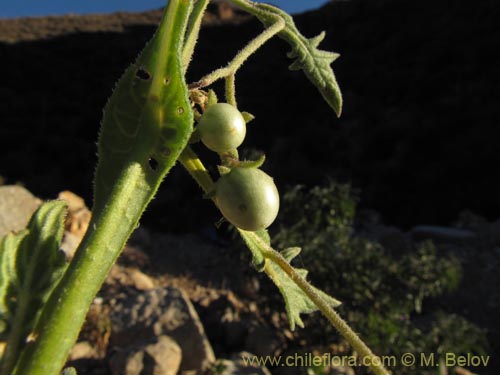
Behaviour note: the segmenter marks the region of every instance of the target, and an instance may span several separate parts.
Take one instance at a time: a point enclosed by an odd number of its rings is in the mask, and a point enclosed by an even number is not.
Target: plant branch
[[[296,271],[286,260],[281,254],[268,245],[260,238],[255,233],[239,230],[241,235],[249,237],[262,248],[264,257],[274,262],[301,288],[333,325],[351,345],[361,357],[363,362],[367,364],[373,371],[377,375],[389,375],[389,372],[383,367],[382,362],[368,347],[359,337],[340,316],[337,312],[330,307],[303,277],[299,275]]]
[[[182,57],[183,72],[186,73],[187,70],[191,61],[198,38],[204,13],[208,4],[210,0],[197,0],[194,5],[189,19],[187,29],[186,36],[183,48]]]
[[[213,191],[214,187],[214,183],[210,175],[206,169],[201,161],[191,147],[187,146],[180,155],[178,159],[188,172],[199,185],[205,193],[209,193]]]
[[[196,82],[189,85],[189,89],[198,88],[202,88],[210,85],[216,81],[235,73],[250,56],[267,41],[282,30],[285,26],[285,21],[277,15],[273,24],[267,28],[259,35],[251,41],[230,61],[226,67],[218,69],[206,75]]]
[[[165,117],[175,120],[176,130],[187,142],[192,131],[193,116],[189,107],[188,92],[182,73],[181,52],[182,42],[189,13],[190,3],[183,0],[169,0],[162,21],[155,35],[138,59],[149,67],[152,79],[148,85],[139,90],[133,64],[122,76],[106,108],[98,144],[99,152],[99,163],[96,170],[93,213],[89,228],[61,280],[54,289],[42,311],[33,333],[33,340],[26,345],[14,370],[14,375],[55,375],[59,374],[78,335],[89,307],[132,232],[136,228],[141,216],[160,185],[163,178],[174,164],[182,146],[178,146],[170,157],[160,157],[154,171],[147,161],[157,153],[159,128],[157,127]],[[144,94],[145,100],[130,112],[133,116],[119,122],[113,120],[110,113],[118,107],[131,105],[133,94]],[[134,129],[140,125],[139,136],[130,142],[131,146],[126,153],[117,144],[118,140],[124,140],[124,125]],[[167,92],[165,76],[171,78]],[[124,95],[122,91],[127,91],[128,100],[123,101]],[[140,121],[136,122],[136,113]]]
[[[236,96],[235,91],[235,74],[233,73],[234,74],[229,74],[225,79],[225,91],[226,101],[227,103],[232,105],[237,108]]]

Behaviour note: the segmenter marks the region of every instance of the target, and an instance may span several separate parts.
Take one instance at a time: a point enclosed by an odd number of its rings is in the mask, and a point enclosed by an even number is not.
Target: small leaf
[[[210,106],[218,103],[218,99],[216,93],[213,91],[215,90],[210,89],[208,92],[207,103],[206,108],[210,107]]]
[[[248,112],[244,112],[246,111],[242,112],[241,113],[244,119],[247,124],[253,120],[254,118],[255,120],[255,116]]]
[[[259,158],[256,160],[251,160],[237,161],[237,163],[235,163],[235,166],[246,168],[260,168],[264,163],[266,159],[265,154],[261,154]]]
[[[252,13],[259,18],[264,25],[268,26],[273,23],[276,16],[281,17],[285,22],[285,28],[277,34],[291,45],[292,49],[287,56],[296,60],[289,67],[290,70],[303,70],[308,79],[313,83],[320,92],[327,103],[331,106],[339,117],[342,110],[342,95],[335,76],[330,64],[340,56],[337,53],[321,50],[317,48],[325,36],[324,32],[312,38],[305,38],[296,27],[292,17],[280,9],[271,5],[258,3],[254,7],[264,11],[257,12]],[[269,17],[268,13],[273,13],[274,17]]]
[[[222,165],[218,165],[217,167],[218,171],[221,176],[226,174],[230,172],[231,170],[231,168],[230,168]]]
[[[293,331],[296,325],[304,327],[300,314],[305,313],[311,313],[318,310],[318,308],[315,304],[285,272],[275,263],[270,261],[269,266],[270,269],[266,269],[266,272],[279,289],[285,301],[286,309],[290,326]],[[341,302],[318,289],[313,287],[316,293],[332,307],[340,306]],[[308,271],[304,269],[295,269],[298,274],[304,278],[307,276]]]
[[[270,238],[267,230],[263,230],[256,232],[239,231],[243,239],[253,256],[253,263],[261,268],[258,270],[264,270],[278,288],[284,299],[290,326],[293,331],[297,325],[303,328],[303,322],[300,316],[303,313],[310,313],[318,310],[317,306],[297,284],[274,262],[270,259],[266,258],[264,254],[276,251],[270,247]],[[314,291],[318,295],[328,304],[333,307],[339,306],[341,302],[323,292],[317,288],[310,286]],[[288,262],[300,253],[300,248],[296,247],[286,249],[281,253]],[[304,279],[307,275],[307,270],[303,269],[294,269]]]
[[[299,247],[291,247],[281,251],[281,253],[285,259],[289,262],[295,258],[301,252],[301,248]]]

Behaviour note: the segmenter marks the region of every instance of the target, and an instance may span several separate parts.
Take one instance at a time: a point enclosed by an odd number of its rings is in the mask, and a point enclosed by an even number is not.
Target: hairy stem
[[[263,32],[251,41],[229,62],[227,66],[216,70],[206,75],[196,82],[189,85],[189,89],[198,88],[202,88],[210,85],[216,81],[235,73],[249,57],[271,38],[279,32],[285,27],[285,21],[280,17],[276,17],[274,23],[263,31]]]
[[[27,345],[16,368],[15,375],[55,375],[59,373],[72,346],[75,342],[89,306],[134,227],[135,223],[124,223],[123,214],[130,199],[134,198],[135,184],[140,178],[141,170],[140,166],[133,166],[128,175],[127,183],[119,185],[116,190],[116,198],[109,202],[108,210],[103,214],[93,218],[86,235],[62,279],[47,302],[35,330],[35,340]],[[110,238],[110,233],[114,234],[119,243],[115,243]]]
[[[309,283],[295,271],[295,269],[285,260],[281,254],[270,247],[254,233],[238,229],[241,235],[259,244],[260,248],[265,250],[263,253],[264,257],[269,259],[277,264],[304,292],[316,305],[332,324],[346,339],[358,353],[361,357],[364,364],[368,365],[376,375],[389,375],[389,372],[384,368],[381,360],[368,347],[338,314],[320,297]],[[196,155],[188,146],[181,155],[179,160],[207,194],[213,190],[213,182],[208,172]]]
[[[233,73],[234,74],[229,74],[225,79],[225,92],[226,102],[232,105],[237,108],[236,96],[235,91],[235,74]]]
[[[194,5],[189,19],[186,34],[183,50],[182,57],[183,70],[185,74],[188,69],[189,65],[191,61],[198,38],[204,13],[209,2],[209,0],[197,0]]]
[[[53,291],[43,309],[32,336],[33,340],[26,345],[14,370],[14,375],[55,375],[59,374],[76,339],[90,305],[132,232],[137,226],[139,219],[158,188],[164,176],[173,165],[176,157],[163,161],[163,168],[155,173],[150,173],[144,162],[147,146],[143,146],[125,161],[109,185],[110,190],[95,189],[93,216],[87,232],[62,278]],[[169,0],[163,19],[155,36],[160,42],[158,56],[154,61],[153,71],[167,70],[179,75],[177,89],[168,105],[176,106],[180,103],[188,105],[187,88],[181,75],[180,46],[189,12],[189,2],[182,0]],[[156,102],[164,89],[165,81],[161,74],[153,75],[149,93],[153,99],[144,103],[145,122],[158,115]],[[193,125],[190,111],[178,121],[184,132],[191,131],[185,124]],[[99,165],[96,174],[96,187],[99,179]],[[105,160],[101,152],[100,161]],[[97,197],[101,199],[97,205]]]
[[[206,169],[194,151],[188,146],[187,146],[181,154],[178,159],[188,172],[199,185],[205,193],[209,193],[213,191],[214,187],[214,183],[211,177]]]
[[[337,312],[330,307],[303,277],[299,275],[296,271],[286,260],[281,254],[273,249],[254,233],[245,231],[239,230],[242,235],[251,237],[253,241],[259,244],[262,249],[265,249],[264,256],[277,264],[304,292],[316,305],[332,324],[352,346],[361,357],[362,363],[369,366],[376,375],[389,375],[389,373],[383,366],[382,362],[368,347],[359,337],[340,316]]]

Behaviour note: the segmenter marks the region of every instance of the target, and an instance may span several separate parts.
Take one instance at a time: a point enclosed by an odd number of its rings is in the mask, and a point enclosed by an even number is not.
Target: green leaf
[[[208,92],[207,103],[206,108],[207,108],[213,105],[218,103],[218,99],[216,94],[214,90],[210,89]]]
[[[255,117],[255,116],[249,112],[243,111],[241,113],[244,119],[246,124],[247,124],[256,118]]]
[[[61,277],[66,267],[65,254],[59,249],[64,229],[64,220],[66,212],[66,204],[62,201],[52,201],[42,204],[33,215],[26,230],[17,235],[9,234],[2,240],[0,259],[0,318],[5,324],[8,333],[7,346],[2,365],[2,371],[9,374],[19,352],[25,344],[28,336],[33,330],[37,319],[49,295]]]
[[[291,329],[294,330],[296,325],[304,327],[300,314],[305,314],[314,312],[319,309],[315,304],[293,280],[275,263],[270,260],[269,265],[270,268],[265,271],[279,289],[285,301],[286,309]],[[313,287],[316,293],[332,307],[340,306],[341,302],[318,289]],[[284,255],[289,256],[288,263],[300,252],[296,250],[300,248],[291,248],[286,250]],[[295,268],[295,270],[301,277],[306,278],[308,270]]]
[[[246,234],[251,232],[247,232],[240,230],[239,231],[245,243],[252,254],[252,263],[258,272],[264,271],[266,264],[266,260],[263,255],[260,244],[256,241],[254,237]],[[267,230],[264,229],[253,233],[257,236],[268,245],[270,244],[270,238]]]
[[[290,326],[293,331],[297,325],[301,327],[304,326],[300,314],[313,312],[318,310],[317,306],[308,296],[282,269],[279,265],[266,256],[269,252],[276,252],[270,246],[270,238],[267,230],[263,230],[256,232],[239,231],[244,241],[252,253],[253,257],[253,263],[259,271],[265,271],[278,288],[284,299]],[[341,304],[339,301],[316,288],[311,286],[315,293],[331,306],[335,307]],[[281,254],[289,264],[300,252],[300,248],[294,247],[283,250]],[[303,269],[294,269],[302,278],[306,278],[307,274],[307,270]]]
[[[88,308],[133,230],[137,227],[140,217],[157,190],[162,180],[174,164],[189,140],[193,125],[193,114],[183,73],[181,59],[182,46],[192,1],[182,0],[169,0],[161,23],[157,31],[135,62],[127,69],[117,85],[105,108],[98,144],[98,164],[95,175],[94,200],[92,220],[61,285],[54,290],[45,306],[36,329],[37,340],[25,348],[15,370],[16,375],[46,375],[59,373],[84,321]]]
[[[13,313],[15,310],[15,298],[14,298],[16,291],[16,279],[15,260],[17,251],[21,242],[28,232],[25,230],[17,234],[10,233],[3,237],[0,244],[0,339],[5,339],[4,334],[7,330],[13,317]]]
[[[126,184],[137,191],[136,198],[131,203],[131,211],[137,211],[152,198],[162,179],[174,165],[179,155],[188,143],[193,130],[193,114],[182,69],[181,56],[182,42],[191,2],[179,2],[179,14],[167,13],[155,34],[135,61],[125,72],[117,84],[105,108],[98,143],[98,152],[99,160],[95,177],[95,192],[93,213],[98,215],[105,207],[110,198],[116,195],[116,190]],[[131,213],[122,215],[123,219],[131,224],[136,214]],[[131,174],[140,177],[131,183]]]
[[[341,115],[343,102],[341,92],[330,64],[338,58],[340,54],[318,49],[319,44],[325,37],[324,31],[317,36],[309,39],[302,35],[295,25],[292,17],[285,12],[278,8],[267,4],[255,3],[255,8],[260,10],[253,12],[267,27],[275,21],[275,16],[281,17],[285,22],[285,28],[277,35],[290,44],[292,50],[286,55],[290,58],[295,59],[289,68],[292,70],[303,70],[308,79],[315,85],[325,100],[333,109],[338,116]],[[272,13],[273,17],[268,14]]]

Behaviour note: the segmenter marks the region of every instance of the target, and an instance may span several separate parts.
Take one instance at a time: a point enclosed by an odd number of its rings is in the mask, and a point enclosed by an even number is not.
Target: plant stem
[[[110,184],[110,188],[98,194],[99,188],[95,187],[93,215],[89,228],[73,259],[45,305],[33,333],[33,340],[26,345],[12,375],[59,375],[84,321],[89,307],[132,232],[137,226],[139,219],[158,188],[163,178],[174,163],[176,158],[171,159],[169,164],[165,161],[163,168],[151,174],[144,155],[151,150],[139,150],[137,154],[124,161],[123,167],[118,169],[116,177]],[[190,3],[185,0],[169,0],[161,25],[155,35],[161,41],[158,53],[160,57],[154,60],[154,70],[166,69],[167,63],[172,71],[181,73],[180,44],[184,34]],[[161,75],[155,75],[149,90],[157,100],[165,82]],[[179,97],[184,96],[187,105],[187,89],[182,76],[178,87]],[[190,114],[186,121],[190,126],[193,118]],[[152,101],[146,101],[145,106],[151,105],[155,108]],[[96,186],[99,177],[96,171]],[[182,100],[177,97],[172,97],[177,100]],[[96,203],[99,195],[100,201]]]
[[[382,362],[368,347],[331,306],[330,306],[321,298],[307,281],[297,273],[295,269],[291,266],[281,254],[273,249],[252,232],[241,231],[243,235],[251,236],[253,241],[257,242],[266,251],[262,254],[267,258],[276,263],[306,294],[316,305],[332,324],[352,346],[361,357],[362,363],[368,365],[376,375],[389,375],[389,373],[383,366]]]
[[[193,55],[195,46],[198,38],[204,13],[209,2],[209,0],[197,0],[195,3],[189,19],[187,29],[186,36],[183,49],[182,58],[183,69],[184,73],[186,73]]]
[[[14,375],[54,375],[59,374],[70,350],[76,340],[90,304],[95,296],[129,236],[135,227],[135,223],[126,219],[127,206],[130,200],[134,198],[135,190],[135,183],[141,179],[142,170],[140,165],[134,165],[129,168],[127,182],[119,185],[115,191],[115,198],[109,202],[106,210],[100,215],[94,217],[84,238],[66,272],[47,302],[34,333],[35,340],[27,345],[16,368]]]
[[[178,159],[188,172],[199,185],[205,193],[211,193],[214,189],[214,183],[208,172],[194,151],[188,146],[187,146],[181,154]]]
[[[276,17],[276,22],[263,31],[263,32],[251,41],[230,61],[226,67],[218,69],[206,75],[196,82],[189,85],[189,89],[198,88],[202,88],[210,85],[220,79],[236,73],[236,72],[248,58],[250,56],[267,41],[282,30],[285,26],[284,20],[280,17]]]
[[[225,79],[225,91],[226,101],[227,103],[232,105],[237,108],[237,104],[235,90],[235,73],[231,74],[229,74]]]

